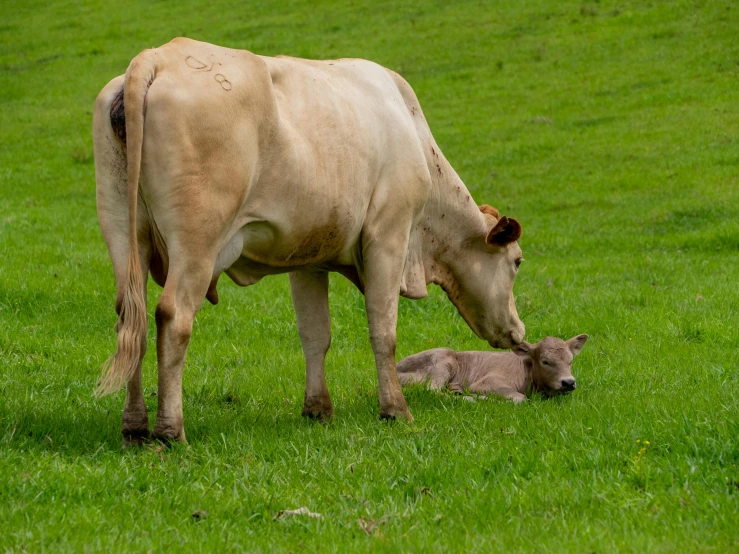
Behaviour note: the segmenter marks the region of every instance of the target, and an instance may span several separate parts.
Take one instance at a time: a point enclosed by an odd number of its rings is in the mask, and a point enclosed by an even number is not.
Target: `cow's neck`
[[[436,173],[432,181],[433,185],[431,194],[422,219],[418,226],[422,237],[423,260],[426,283],[433,283],[442,287],[452,299],[457,293],[457,284],[450,268],[450,262],[461,254],[470,238],[483,235],[486,231],[485,221],[477,205],[465,185],[450,165],[442,157],[439,161],[440,171],[434,166]]]
[[[451,261],[463,254],[463,250],[471,237],[482,236],[487,232],[485,219],[465,185],[438,149],[435,144],[430,150],[433,154],[427,159],[432,178],[431,190],[421,218],[411,233],[401,289],[401,295],[411,298],[424,298],[427,294],[426,285],[432,283],[441,286],[453,302],[458,294],[458,286],[450,266]]]

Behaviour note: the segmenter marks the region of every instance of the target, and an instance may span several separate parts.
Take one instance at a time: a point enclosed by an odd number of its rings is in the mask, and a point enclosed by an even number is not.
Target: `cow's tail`
[[[126,73],[124,88],[124,101],[127,156],[127,180],[129,227],[129,254],[125,285],[120,303],[119,318],[117,324],[118,334],[117,351],[103,366],[103,372],[96,392],[97,396],[107,395],[120,389],[132,378],[135,373],[145,346],[148,322],[146,309],[145,282],[139,258],[137,223],[137,203],[142,151],[144,119],[147,93],[156,73],[156,66],[154,57],[150,51],[145,51],[133,59]]]

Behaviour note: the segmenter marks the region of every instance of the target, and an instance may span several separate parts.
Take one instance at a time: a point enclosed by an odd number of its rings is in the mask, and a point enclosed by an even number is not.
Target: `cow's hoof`
[[[406,405],[405,407],[393,407],[381,409],[380,414],[380,419],[393,420],[400,420],[405,421],[409,423],[414,421],[414,419]]]
[[[166,444],[180,443],[185,444],[187,443],[185,436],[184,429],[166,428],[155,428],[152,434],[153,439]]]
[[[124,449],[139,447],[151,440],[148,417],[146,411],[132,411],[124,412],[122,422],[122,444]]]
[[[333,419],[334,413],[330,398],[326,397],[318,397],[306,398],[302,412],[302,416],[325,423]]]
[[[122,445],[123,449],[135,448],[140,447],[151,441],[151,434],[147,426],[146,428],[133,429],[129,428],[124,428],[122,434]]]
[[[330,406],[328,409],[312,409],[304,407],[302,411],[302,416],[311,419],[316,420],[322,423],[326,423],[332,420],[334,416],[333,410]]]

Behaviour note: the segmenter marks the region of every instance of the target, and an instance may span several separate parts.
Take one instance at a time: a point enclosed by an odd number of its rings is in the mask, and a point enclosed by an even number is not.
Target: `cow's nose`
[[[561,384],[562,390],[567,391],[571,391],[575,389],[576,387],[576,380],[573,378],[567,378],[561,380]]]
[[[512,330],[509,334],[512,344],[515,345],[522,343],[525,336],[525,327],[522,322],[521,325]]]

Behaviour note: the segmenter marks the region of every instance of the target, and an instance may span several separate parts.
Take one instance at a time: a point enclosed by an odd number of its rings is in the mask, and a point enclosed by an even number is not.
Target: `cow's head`
[[[496,348],[509,348],[524,341],[525,327],[518,317],[513,294],[513,283],[523,258],[521,249],[517,242],[522,232],[521,225],[514,219],[499,215],[495,208],[483,204],[480,208],[482,222],[474,236],[464,237],[459,247],[445,257],[445,264],[451,274],[445,289],[449,297],[472,330],[480,337]]]
[[[566,394],[573,391],[576,387],[576,381],[571,372],[573,357],[580,352],[588,338],[588,334],[582,334],[565,341],[555,337],[547,337],[535,345],[524,342],[514,347],[513,352],[530,360],[533,385],[535,389],[547,395]]]

